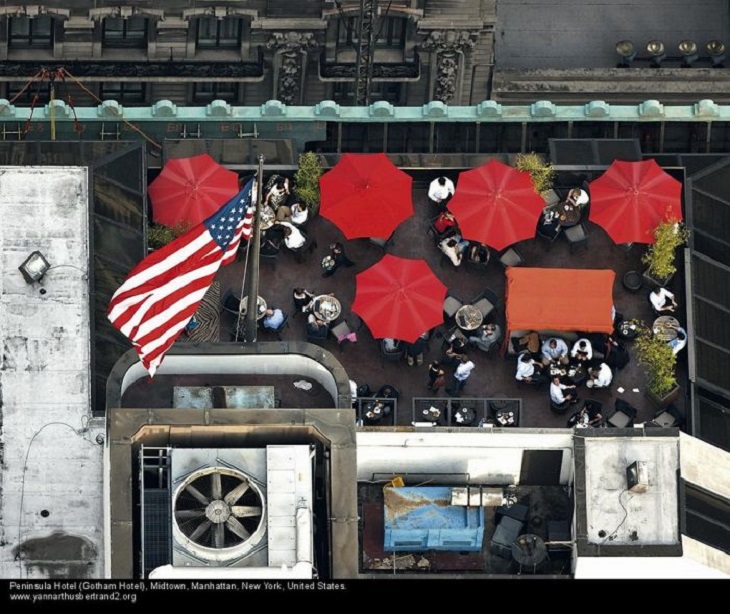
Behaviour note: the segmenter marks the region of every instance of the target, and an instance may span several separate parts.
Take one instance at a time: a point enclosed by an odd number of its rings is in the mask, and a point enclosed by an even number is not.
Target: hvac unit
[[[647,462],[643,461],[636,461],[629,465],[626,470],[627,480],[627,487],[630,492],[637,493],[643,493],[647,491],[649,486]]]
[[[242,449],[194,449],[174,448],[171,452],[172,504],[172,568],[194,568],[249,567],[253,568],[292,567],[304,559],[311,563],[312,539],[312,460],[309,445]],[[300,522],[303,515],[309,522]]]

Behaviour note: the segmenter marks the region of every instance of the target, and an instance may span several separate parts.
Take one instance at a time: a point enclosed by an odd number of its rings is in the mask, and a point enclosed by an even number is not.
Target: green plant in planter
[[[182,222],[174,227],[170,227],[160,224],[153,224],[148,227],[147,232],[147,243],[149,249],[158,249],[166,245],[176,238],[182,235],[189,229],[190,225]]]
[[[294,192],[307,206],[313,215],[318,213],[320,195],[319,184],[319,180],[324,171],[318,154],[311,152],[305,152],[299,155],[298,169],[295,173],[295,181]]]
[[[647,379],[647,390],[658,399],[662,399],[675,389],[678,385],[676,375],[676,356],[668,343],[656,337],[650,327],[644,327],[634,342],[638,362],[644,366]]]
[[[652,278],[660,282],[670,279],[677,271],[675,261],[677,248],[686,244],[689,238],[689,231],[682,221],[670,218],[660,223],[654,230],[655,243],[649,245],[648,250],[642,255],[641,262],[647,266],[646,272]]]
[[[553,188],[555,177],[555,171],[550,163],[544,161],[541,156],[533,152],[517,154],[514,161],[515,168],[522,171],[526,171],[530,174],[534,188],[540,194],[549,191]]]

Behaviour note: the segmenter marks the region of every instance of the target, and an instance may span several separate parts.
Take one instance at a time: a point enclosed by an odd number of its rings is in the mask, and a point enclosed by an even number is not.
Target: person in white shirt
[[[455,192],[455,187],[453,181],[444,176],[435,178],[430,184],[428,191],[428,197],[434,204],[438,206],[440,210],[445,210],[445,207],[448,201]]]
[[[541,384],[547,381],[547,377],[541,372],[542,367],[541,363],[533,359],[529,352],[525,352],[519,356],[515,378],[517,381],[534,384]]]
[[[604,361],[598,367],[589,369],[589,377],[586,382],[586,386],[590,388],[605,388],[611,385],[613,374],[611,368]]]
[[[281,221],[277,223],[284,228],[284,241],[287,248],[292,249],[296,249],[303,246],[306,242],[306,238],[302,232],[295,226],[291,222]]]
[[[553,362],[558,362],[561,364],[566,364],[569,362],[568,355],[568,347],[565,341],[559,338],[551,337],[544,342],[541,347],[542,359],[543,364],[546,366]]]
[[[652,305],[653,310],[658,314],[673,313],[678,306],[675,299],[675,295],[664,287],[652,291],[649,295],[649,299]]]
[[[443,253],[447,255],[451,261],[455,266],[459,266],[462,262],[464,254],[470,242],[464,240],[460,235],[456,234],[439,242],[439,247]]]
[[[466,355],[462,355],[459,363],[454,372],[450,389],[446,392],[453,396],[458,396],[463,389],[467,380],[475,367],[475,365]]]
[[[576,394],[572,392],[565,393],[566,390],[575,390],[577,386],[564,384],[561,383],[559,377],[555,376],[550,386],[550,396],[552,401],[557,405],[563,405],[569,402],[572,403],[577,403],[578,399]]]
[[[589,197],[588,193],[584,190],[580,188],[574,188],[570,190],[565,202],[571,203],[576,206],[580,206],[581,207],[585,205],[589,202]]]
[[[686,345],[688,339],[686,330],[682,326],[675,326],[677,333],[677,337],[667,342],[672,349],[672,350],[675,355],[679,353]],[[672,327],[671,323],[669,327]]]
[[[592,346],[589,340],[585,338],[581,338],[576,341],[571,350],[570,356],[579,362],[586,362],[591,360],[593,356]]]

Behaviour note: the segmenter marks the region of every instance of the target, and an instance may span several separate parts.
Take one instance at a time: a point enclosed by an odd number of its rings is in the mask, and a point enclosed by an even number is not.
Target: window
[[[224,100],[230,102],[236,102],[238,94],[238,84],[231,82],[204,82],[193,85],[193,98],[194,102],[209,102],[215,100]]]
[[[26,16],[20,17],[11,17],[9,21],[9,46],[12,48],[52,48],[53,40],[53,19],[47,15],[43,15],[32,19]]]
[[[380,48],[403,49],[406,41],[406,31],[407,19],[402,17],[386,17],[375,21],[373,25],[374,29],[375,46]],[[338,20],[338,45],[354,45],[358,43],[359,21],[359,17],[348,17]]]
[[[128,104],[145,102],[145,84],[137,82],[101,82],[99,95],[102,100],[115,100],[121,103]]]
[[[147,19],[143,17],[131,17],[127,18],[105,18],[103,24],[102,42],[105,47],[110,48],[144,48],[147,44]]]
[[[218,19],[214,17],[205,17],[197,19],[197,47],[201,49],[235,49],[241,45],[242,21],[240,18],[230,18]]]
[[[7,99],[18,105],[31,105],[36,94],[38,98],[35,104],[40,105],[47,104],[50,100],[50,91],[48,82],[35,82],[29,86],[27,81],[21,82],[9,82],[7,85]],[[55,96],[58,97],[58,91]]]

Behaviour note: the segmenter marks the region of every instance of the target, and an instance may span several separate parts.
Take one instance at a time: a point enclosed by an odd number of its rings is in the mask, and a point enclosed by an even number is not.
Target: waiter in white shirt
[[[455,187],[453,182],[448,178],[444,176],[440,176],[433,180],[429,185],[428,196],[432,203],[434,203],[438,208],[439,212],[446,210],[446,205],[455,192]]]

